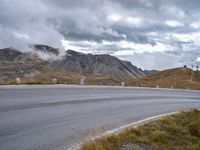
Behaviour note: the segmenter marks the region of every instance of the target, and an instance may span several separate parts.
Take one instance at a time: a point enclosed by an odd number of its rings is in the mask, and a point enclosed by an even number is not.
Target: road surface
[[[104,131],[114,129],[129,123],[153,116],[189,108],[200,108],[200,92],[194,91],[168,90],[158,89],[107,87],[91,87],[69,86],[58,85],[56,86],[12,86],[10,87],[0,86],[0,149],[3,150],[52,150],[61,150],[66,149],[83,140]]]

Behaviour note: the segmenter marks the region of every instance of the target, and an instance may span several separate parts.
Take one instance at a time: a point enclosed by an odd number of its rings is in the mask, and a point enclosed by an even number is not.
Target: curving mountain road
[[[135,88],[109,87],[88,87],[56,85],[54,86],[0,86],[0,149],[3,150],[41,150],[53,150],[57,149],[59,150],[66,149],[86,138],[93,136],[101,132],[122,126],[123,125],[149,117],[157,115],[180,110],[190,108],[200,108],[200,92],[194,91],[172,90],[157,89]]]

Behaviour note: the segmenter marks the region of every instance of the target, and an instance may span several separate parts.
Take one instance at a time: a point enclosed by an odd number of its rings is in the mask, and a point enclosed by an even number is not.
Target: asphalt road
[[[0,86],[0,149],[3,150],[47,150],[59,150],[66,149],[83,140],[104,131],[116,128],[129,123],[153,116],[189,108],[200,108],[200,92],[190,91],[165,90],[157,89],[151,89],[104,87],[52,86],[18,86],[4,87]]]

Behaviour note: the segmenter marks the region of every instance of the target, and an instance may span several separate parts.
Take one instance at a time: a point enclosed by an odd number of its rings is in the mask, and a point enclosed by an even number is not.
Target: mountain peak
[[[31,46],[34,50],[43,52],[47,53],[51,53],[55,55],[58,55],[59,53],[59,49],[57,49],[47,45],[43,45],[40,44]]]

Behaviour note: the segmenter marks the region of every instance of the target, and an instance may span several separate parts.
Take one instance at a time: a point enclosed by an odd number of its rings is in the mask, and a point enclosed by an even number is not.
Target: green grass
[[[126,129],[126,130],[117,135],[107,135],[93,141],[86,142],[81,149],[84,150],[132,150],[137,149],[144,150],[148,149],[149,150],[200,150],[200,111],[195,109],[196,110],[184,111],[177,114],[161,118],[160,120],[150,122],[150,123],[141,126],[137,128]]]

